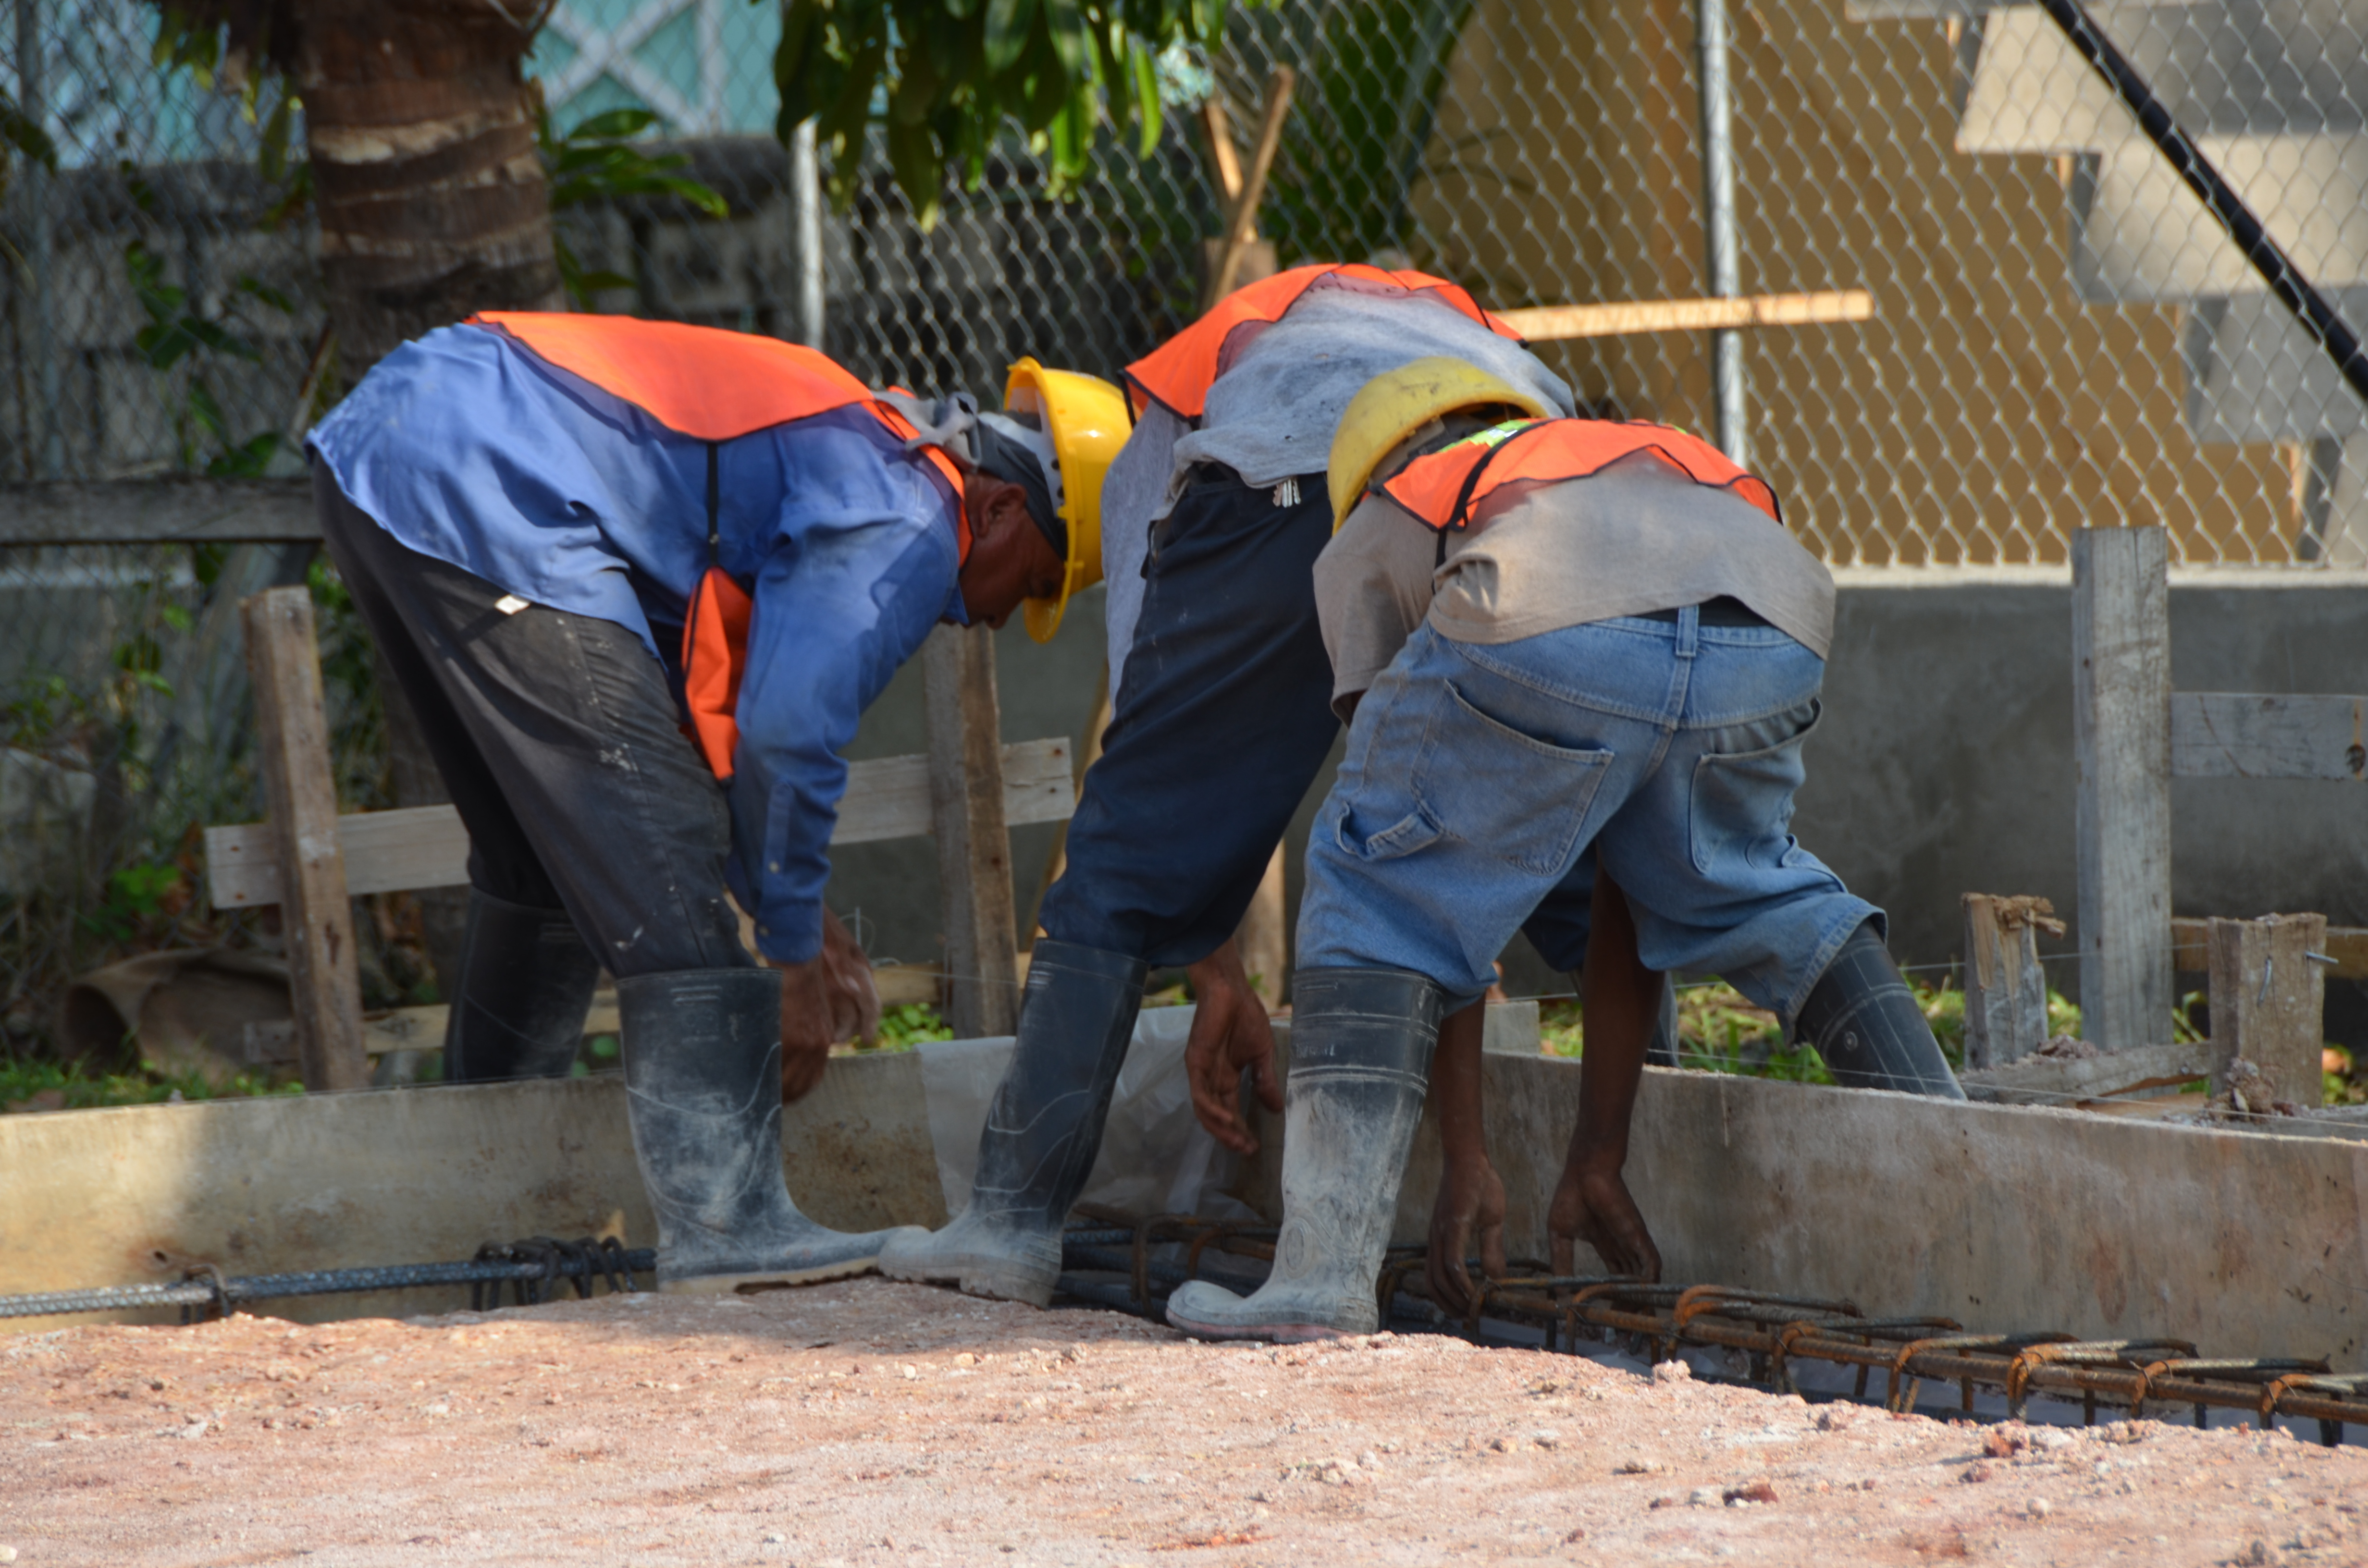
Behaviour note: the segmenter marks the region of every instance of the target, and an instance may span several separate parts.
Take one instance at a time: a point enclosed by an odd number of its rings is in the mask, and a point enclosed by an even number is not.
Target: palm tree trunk
[[[304,107],[328,314],[338,338],[341,370],[351,381],[402,342],[481,309],[564,309],[553,251],[547,187],[536,149],[534,114],[521,69],[538,9],[535,0],[318,0],[305,7],[295,74]]]

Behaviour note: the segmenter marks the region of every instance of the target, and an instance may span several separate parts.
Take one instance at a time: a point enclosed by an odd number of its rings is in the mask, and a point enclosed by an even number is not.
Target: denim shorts
[[[1477,997],[1494,979],[1493,962],[1532,911],[1575,872],[1588,846],[1631,900],[1642,960],[1653,970],[1718,974],[1790,1025],[1810,990],[1858,925],[1883,916],[1790,835],[1794,793],[1804,778],[1802,744],[1818,720],[1823,659],[1767,625],[1703,627],[1691,607],[1671,621],[1619,617],[1499,644],[1462,643],[1419,627],[1360,702],[1345,758],[1312,834],[1297,942],[1301,967],[1377,966],[1423,972],[1460,1003]]]

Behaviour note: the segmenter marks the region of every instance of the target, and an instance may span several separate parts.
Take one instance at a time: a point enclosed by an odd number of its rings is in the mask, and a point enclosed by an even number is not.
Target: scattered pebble
[[[1740,1506],[1775,1503],[1779,1500],[1777,1492],[1770,1482],[1762,1479],[1724,1492],[1721,1499],[1726,1506]]]
[[[1691,1381],[1692,1375],[1691,1366],[1683,1360],[1673,1359],[1654,1365],[1652,1375],[1656,1383],[1673,1383]]]
[[[1530,1440],[1535,1447],[1550,1450],[1557,1448],[1561,1441],[1560,1432],[1551,1429],[1541,1429],[1531,1434]]]
[[[2035,1518],[2046,1518],[2052,1512],[2052,1506],[2046,1498],[2032,1498],[2027,1506],[2027,1512],[2030,1517]]]
[[[1723,1505],[1725,1499],[1718,1488],[1706,1486],[1693,1489],[1687,1497],[1691,1506],[1718,1506]]]

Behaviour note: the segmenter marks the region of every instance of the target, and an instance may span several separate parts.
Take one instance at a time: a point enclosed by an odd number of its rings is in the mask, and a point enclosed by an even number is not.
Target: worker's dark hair
[[[1020,486],[1031,519],[1048,541],[1056,558],[1066,561],[1068,553],[1067,528],[1053,505],[1050,485],[1038,454],[1028,444],[996,426],[999,421],[991,416],[982,417],[971,431],[978,469]]]

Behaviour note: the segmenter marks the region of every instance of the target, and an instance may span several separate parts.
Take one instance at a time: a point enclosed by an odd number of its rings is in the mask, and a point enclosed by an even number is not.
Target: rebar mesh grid
[[[529,62],[558,132],[630,107],[731,206],[722,220],[665,198],[596,201],[554,215],[583,266],[623,278],[594,308],[798,336],[808,263],[823,268],[828,349],[874,381],[993,396],[1018,355],[1110,374],[1190,317],[1221,209],[1198,105],[1212,94],[1247,143],[1270,66],[1302,73],[1259,222],[1281,258],[1404,262],[1457,278],[1497,307],[1691,298],[1711,292],[1701,39],[1712,12],[1725,19],[1738,290],[1745,294],[1864,288],[1873,321],[1745,333],[1730,417],[1803,538],[1837,565],[2060,564],[2073,528],[2164,523],[2183,564],[2368,565],[2368,427],[2352,395],[2040,9],[1955,0],[1775,0],[1558,7],[1530,0],[1310,0],[1235,11],[1223,51],[1162,62],[1167,124],[1150,156],[1113,142],[1073,200],[1049,199],[1042,165],[1016,142],[923,233],[874,153],[851,210],[824,215],[817,257],[802,245],[790,156],[773,135],[775,8],[736,0],[557,0]],[[55,172],[17,156],[0,207],[0,483],[302,472],[295,447],[324,328],[306,207],[257,161],[274,88],[255,105],[150,62],[158,13],[142,0],[8,0],[0,84],[59,144]],[[244,766],[244,677],[233,649],[201,636],[235,585],[301,576],[302,562],[249,546],[221,562],[160,550],[0,550],[0,701],[8,707],[0,832],[17,838],[66,822],[81,848],[10,869],[0,920],[47,936],[0,943],[0,1016],[13,1037],[42,1017],[59,976],[106,954],[82,916],[121,873],[168,862],[193,824],[256,812]],[[2097,6],[2092,14],[2298,264],[2357,328],[2368,319],[2368,0],[2210,0]],[[1538,347],[1593,412],[1722,429],[1707,333],[1550,341]],[[368,725],[350,724],[349,805],[381,803]],[[128,657],[143,682],[119,699]],[[108,783],[109,756],[142,784]]]

